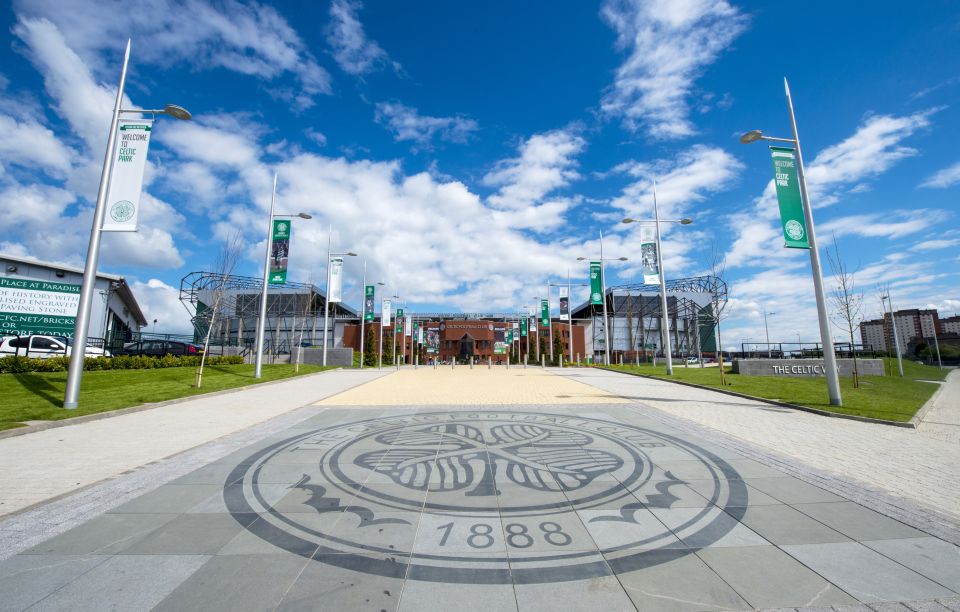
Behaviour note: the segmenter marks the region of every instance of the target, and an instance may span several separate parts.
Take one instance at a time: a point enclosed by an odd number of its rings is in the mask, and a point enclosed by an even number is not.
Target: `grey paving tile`
[[[110,511],[110,513],[150,513],[154,514],[167,513],[182,513],[222,490],[222,486],[213,484],[167,484],[128,502]]]
[[[467,517],[428,513],[424,512],[420,518],[419,529],[416,533],[416,540],[413,546],[414,552],[420,554],[479,553],[491,553],[506,554],[506,542],[499,513],[489,513],[485,515]]]
[[[104,514],[26,550],[22,554],[58,555],[115,554],[122,551],[147,536],[155,530],[175,519],[179,515],[173,514]]]
[[[910,608],[901,603],[895,602],[885,602],[881,603],[875,603],[868,606],[875,612],[912,612]]]
[[[630,512],[619,512],[607,510],[582,510],[577,513],[593,540],[601,551],[610,551],[624,548],[637,549],[686,548],[686,546],[646,508],[639,507]]]
[[[907,602],[905,605],[911,612],[950,612],[951,609],[934,600],[928,600],[924,601]]]
[[[690,508],[654,509],[650,511],[686,545],[692,548],[721,547],[765,546],[771,543],[725,512],[715,507],[708,508]]]
[[[949,609],[953,612],[960,612],[960,597],[952,597],[950,598],[945,598],[937,599],[937,603],[941,604]]]
[[[875,541],[864,541],[863,544],[874,550],[960,594],[960,547],[934,537],[923,537],[921,538],[899,539]]]
[[[727,459],[726,462],[734,471],[740,479],[767,478],[774,478],[787,476],[784,472],[760,462],[750,459],[742,458],[744,459]]]
[[[872,540],[913,538],[926,536],[926,534],[897,521],[852,502],[837,502],[833,503],[793,504],[794,508],[855,540]]]
[[[509,584],[503,585],[478,585],[442,583],[414,580],[407,580],[404,586],[398,612],[447,612],[451,610],[464,607],[465,602],[479,602],[484,612],[517,612],[518,608],[513,586]]]
[[[751,605],[758,608],[777,607],[800,607],[825,606],[858,603],[855,599],[827,581],[784,552],[773,546],[738,548],[711,548],[698,551],[697,555],[744,599]]]
[[[847,537],[798,511],[787,505],[777,506],[752,506],[745,509],[741,521],[753,530],[774,544],[806,544],[849,541]]]
[[[796,545],[782,546],[785,551],[852,596],[865,603],[930,599],[952,596],[953,592],[902,566],[857,542]]]
[[[280,604],[284,594],[294,582],[309,561],[297,555],[285,555],[223,556],[213,557],[157,605],[156,611],[202,610],[206,612],[222,611],[239,612],[273,609]]]
[[[744,481],[750,486],[777,499],[786,504],[801,503],[834,502],[849,501],[841,497],[791,476],[784,476],[777,478],[748,478]]]
[[[31,609],[36,611],[51,610],[149,610],[158,603],[206,562],[210,558],[205,556],[192,556],[150,555],[144,556],[123,555],[111,557],[105,562],[39,602]]]
[[[45,555],[18,555],[0,562],[0,610],[5,611],[23,610],[103,563],[109,558],[105,556]]]
[[[155,530],[146,537],[123,550],[120,554],[161,555],[213,555],[245,528],[233,516],[217,514],[184,514]],[[249,515],[242,518],[249,524],[258,519],[257,515]]]
[[[723,478],[723,475],[718,472],[713,470],[701,460],[687,460],[685,461],[664,461],[656,463],[657,467],[677,479],[683,480]]]
[[[663,481],[656,483],[647,483],[643,486],[632,491],[634,497],[648,508],[652,509],[659,508],[701,508],[709,506],[710,502],[694,489],[683,483],[672,484]]]
[[[734,610],[747,609],[751,606],[694,554],[678,556],[671,551],[660,551],[648,552],[647,567],[630,571],[617,571],[617,577],[638,610],[676,611],[697,610]],[[617,567],[615,558],[610,558],[612,566]]]
[[[716,497],[716,502],[726,507],[744,507],[756,505],[777,505],[783,502],[745,483],[740,487],[736,487],[732,492],[728,486],[723,486],[718,491],[717,482],[710,480],[689,480],[686,485],[710,501]]]
[[[583,580],[554,583],[528,584],[516,584],[514,588],[518,611],[523,612],[554,612],[558,610],[601,610],[605,612],[636,612],[636,608],[615,576],[608,576]]]
[[[357,571],[363,566],[363,557],[358,557],[353,567],[358,569],[348,569],[317,561],[309,562],[283,597],[277,610],[285,612],[304,611],[322,611],[337,612],[353,610],[396,610],[404,587],[405,565],[381,556],[370,556],[368,560],[397,565],[395,577]]]
[[[235,478],[229,478],[237,466],[236,462],[229,462],[218,461],[208,464],[184,475],[170,482],[169,484],[211,484],[224,485],[237,479]]]

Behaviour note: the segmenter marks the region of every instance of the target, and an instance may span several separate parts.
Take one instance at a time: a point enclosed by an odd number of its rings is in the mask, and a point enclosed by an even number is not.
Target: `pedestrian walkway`
[[[738,416],[740,410],[765,413],[764,405],[666,383],[593,370],[419,369],[390,373],[342,373],[343,394],[329,396],[334,377],[310,389],[297,380],[279,384],[257,401],[308,404],[168,459],[162,460],[0,522],[0,610],[370,610],[416,612],[481,608],[486,612],[797,609],[890,610],[960,610],[960,548],[954,545],[960,534],[931,531],[858,502],[864,498],[850,481],[842,495],[807,481],[772,453],[757,459],[756,447],[664,411],[701,407]],[[515,403],[531,394],[557,397],[539,404]],[[438,405],[444,393],[476,401]],[[147,441],[153,432],[127,429],[129,438]],[[377,403],[392,391],[403,403]],[[788,414],[776,412],[787,426],[798,425]]]
[[[568,369],[555,372],[667,413],[731,435],[764,449],[794,458],[808,466],[844,479],[851,479],[902,498],[906,498],[955,519],[960,519],[960,449],[953,443],[921,435],[917,430],[827,417],[659,380],[626,375],[600,369]],[[956,404],[949,408],[945,406],[938,414],[956,416]],[[955,372],[951,377],[951,385],[957,380]]]
[[[336,370],[281,382],[252,386],[231,392],[200,396],[144,411],[116,415],[101,419],[52,428],[0,440],[0,465],[6,466],[0,473],[0,516],[12,513],[186,450],[262,422],[321,398],[369,381],[385,375],[374,370]]]
[[[940,392],[933,401],[933,405],[924,417],[917,430],[923,435],[935,439],[960,445],[960,370],[954,370],[948,375]]]

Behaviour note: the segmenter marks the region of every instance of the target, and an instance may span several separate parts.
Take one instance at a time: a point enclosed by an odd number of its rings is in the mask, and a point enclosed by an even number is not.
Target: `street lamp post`
[[[366,260],[363,260],[363,266],[362,281],[360,289],[361,297],[360,334],[360,350],[361,356],[359,368],[363,370],[365,356],[364,337],[364,333],[366,321],[366,266]]]
[[[603,309],[605,352],[605,365],[610,365],[610,339],[608,323],[608,317],[606,299],[605,274],[605,261],[609,260],[622,261],[628,261],[627,257],[611,258],[603,258],[603,239],[601,230],[600,235],[600,246],[601,286]],[[578,257],[577,261],[589,260],[586,257]]]
[[[325,292],[324,299],[324,321],[323,340],[322,363],[323,367],[327,365],[328,328],[329,322],[329,287],[331,280],[331,257],[356,256],[356,253],[351,252],[339,253],[331,253],[332,229],[332,224],[328,229],[327,267]]]
[[[116,136],[120,115],[126,113],[151,114],[165,114],[181,120],[191,120],[191,114],[184,108],[174,105],[167,105],[164,109],[154,110],[127,110],[121,108],[131,50],[131,40],[127,39],[120,79],[115,102],[97,196],[81,287],[81,291],[73,337],[73,346],[70,358],[63,407],[67,409],[77,409],[78,405],[86,347],[96,281],[102,226],[105,218],[107,199],[113,171],[113,159],[116,142]]]
[[[273,238],[273,222],[275,218],[296,218],[309,219],[313,217],[306,213],[299,213],[295,215],[279,214],[274,214],[276,196],[277,174],[275,173],[271,200],[267,234],[267,242],[265,255],[263,281],[259,316],[257,324],[257,350],[255,358],[255,378],[259,379],[262,375],[263,348],[265,336],[270,265],[270,259],[272,254]]]
[[[623,219],[622,223],[654,223],[656,228],[656,240],[657,262],[660,281],[661,323],[663,342],[666,364],[666,371],[668,375],[673,375],[672,350],[669,335],[669,321],[665,282],[665,272],[663,268],[662,257],[660,224],[667,222],[688,225],[692,223],[692,219],[688,218],[676,219],[660,219],[656,195],[656,186],[654,182],[653,194],[655,218],[651,220],[641,220],[630,218]]]
[[[766,340],[768,351],[768,359],[772,359],[772,351],[771,353],[769,334],[767,318],[768,315],[774,315],[778,313],[772,312],[767,312],[764,308],[763,314],[764,318],[765,332]]]
[[[895,319],[895,313],[890,294],[881,295],[881,300],[889,303],[891,323],[893,334],[894,346],[895,344],[899,374],[901,378],[904,376],[901,353]]]
[[[835,353],[826,305],[822,271],[816,237],[813,217],[806,184],[803,160],[792,99],[787,79],[784,77],[784,87],[793,134],[793,138],[778,138],[766,136],[759,130],[753,130],[741,136],[740,143],[747,144],[761,140],[792,143],[796,149],[797,171],[804,217],[806,224],[821,339],[824,350],[824,365],[830,405],[843,406]]]

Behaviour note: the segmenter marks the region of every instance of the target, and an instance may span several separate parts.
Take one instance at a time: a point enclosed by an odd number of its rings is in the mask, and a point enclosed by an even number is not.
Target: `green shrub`
[[[177,356],[167,355],[160,357],[137,355],[122,355],[113,357],[89,357],[84,359],[84,371],[143,369],[183,367],[197,367],[200,363],[200,357],[192,355]],[[46,359],[33,359],[22,356],[10,356],[0,357],[0,373],[55,372],[67,371],[69,364],[69,357],[54,357]],[[242,356],[213,356],[206,359],[205,365],[237,365],[245,363]]]

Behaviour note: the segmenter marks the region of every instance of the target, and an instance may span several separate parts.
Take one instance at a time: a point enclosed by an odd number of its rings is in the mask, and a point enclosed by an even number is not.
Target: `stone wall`
[[[352,366],[353,362],[353,348],[327,348],[327,366]],[[303,355],[299,363],[321,365],[323,360],[323,349],[311,347],[302,349]],[[293,359],[297,358],[297,349],[294,349]]]
[[[755,376],[809,377],[823,377],[825,372],[823,359],[803,359],[733,359],[733,373]],[[883,361],[879,359],[858,359],[857,363],[859,375],[873,375],[880,376],[884,375]],[[839,376],[852,376],[854,359],[840,358],[837,361]]]

